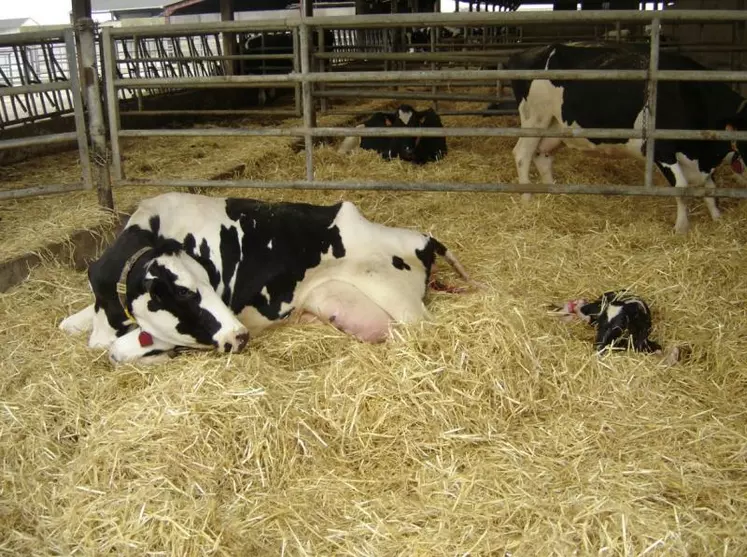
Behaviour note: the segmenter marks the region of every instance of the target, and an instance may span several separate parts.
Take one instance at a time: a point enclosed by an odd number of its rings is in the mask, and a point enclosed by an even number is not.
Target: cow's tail
[[[472,279],[464,267],[457,258],[444,244],[432,237],[428,241],[432,243],[435,253],[445,259],[449,264],[472,289],[481,289],[485,286]],[[465,290],[462,288],[449,287],[437,280],[431,278],[430,286],[437,290],[443,290],[451,292],[460,292]]]

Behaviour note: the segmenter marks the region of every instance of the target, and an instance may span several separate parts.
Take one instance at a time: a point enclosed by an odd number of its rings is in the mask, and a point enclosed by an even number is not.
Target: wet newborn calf
[[[652,324],[650,308],[640,297],[624,292],[606,292],[598,299],[590,302],[584,299],[572,300],[562,305],[553,305],[554,310],[566,320],[571,320],[576,317],[596,327],[595,348],[598,352],[602,352],[608,346],[614,349],[623,349],[630,345],[638,352],[660,352],[662,348],[659,344],[649,339]]]

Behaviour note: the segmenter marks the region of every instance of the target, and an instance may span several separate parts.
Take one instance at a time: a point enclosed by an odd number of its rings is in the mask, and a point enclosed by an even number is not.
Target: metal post
[[[137,77],[141,77],[141,68],[145,68],[144,63],[140,63],[140,43],[138,35],[133,35],[133,43],[135,64]],[[135,91],[138,111],[143,111],[143,93],[142,89],[138,88]]]
[[[297,27],[292,28],[293,54],[293,72],[297,74],[300,73],[300,69],[301,65],[300,60],[301,53],[299,35],[299,31]],[[294,88],[295,112],[298,117],[302,117],[302,87],[300,84],[296,84]]]
[[[313,158],[313,139],[309,130],[316,126],[314,107],[314,100],[312,96],[312,90],[313,84],[307,79],[310,69],[310,51],[309,47],[310,37],[309,27],[305,22],[306,16],[302,11],[302,19],[300,25],[301,68],[302,84],[303,123],[307,131],[304,136],[306,165],[306,177],[308,181],[314,181]]]
[[[220,5],[221,21],[234,21],[234,9],[233,0],[220,0]],[[235,33],[223,32],[222,37],[224,55],[235,55]],[[234,75],[234,62],[231,58],[224,62],[225,75]]]
[[[324,37],[325,39],[325,31],[323,28],[319,28],[317,33],[318,41],[318,50],[321,54],[325,52]],[[328,101],[327,97],[322,97],[320,103],[320,109],[323,115],[328,111]],[[324,74],[325,68],[325,60],[321,58],[318,63],[318,71]],[[324,91],[324,83],[319,83],[318,87],[318,91]]]
[[[93,181],[90,162],[91,161],[86,132],[86,125],[85,121],[83,100],[81,94],[81,90],[76,57],[75,40],[72,29],[65,29],[65,43],[74,113],[74,117],[80,160],[82,171],[82,178],[85,189],[93,189]]]
[[[653,187],[653,176],[654,160],[655,140],[651,137],[651,133],[655,131],[656,127],[657,85],[658,83],[655,74],[658,69],[660,38],[661,20],[657,17],[652,20],[650,43],[650,55],[649,72],[647,86],[647,91],[646,108],[647,112],[644,129],[646,140],[646,161],[644,185],[647,189]]]
[[[119,131],[121,127],[118,97],[114,86],[115,72],[115,62],[114,41],[110,34],[110,27],[104,28],[101,40],[103,45],[104,57],[103,61],[104,65],[103,69],[110,136],[112,154],[111,163],[111,169],[115,180],[119,180],[123,179],[119,138]]]
[[[112,196],[108,154],[105,135],[105,125],[103,115],[96,62],[96,53],[94,33],[94,21],[89,17],[83,17],[76,20],[75,28],[78,34],[80,62],[86,99],[88,108],[88,130],[92,148],[92,159],[97,171],[96,177],[99,205],[113,210],[113,200]]]
[[[438,36],[440,29],[439,27],[430,27],[430,39],[431,53],[435,53],[436,49],[436,45],[438,41]],[[435,83],[432,87],[432,94],[437,95],[438,91],[438,87]],[[430,66],[430,70],[436,70],[436,63],[432,62]],[[436,100],[433,104],[434,110],[438,111],[438,101]]]

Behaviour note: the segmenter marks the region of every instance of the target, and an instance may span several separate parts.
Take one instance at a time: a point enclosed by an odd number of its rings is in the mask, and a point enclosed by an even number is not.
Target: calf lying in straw
[[[650,308],[643,299],[626,292],[605,292],[601,297],[593,301],[582,299],[571,300],[563,304],[551,304],[553,314],[559,316],[565,321],[571,321],[576,318],[596,327],[596,335],[594,345],[597,352],[603,352],[608,346],[612,349],[622,349],[632,346],[633,350],[638,352],[661,353],[662,347],[657,343],[649,339],[652,323]]]

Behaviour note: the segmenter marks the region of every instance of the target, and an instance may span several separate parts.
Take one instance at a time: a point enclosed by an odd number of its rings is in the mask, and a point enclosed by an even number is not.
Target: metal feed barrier
[[[294,17],[281,20],[219,23],[104,30],[103,37],[106,65],[107,104],[111,124],[112,166],[113,184],[118,186],[149,185],[172,187],[240,187],[441,191],[467,191],[525,193],[554,193],[747,198],[747,189],[730,188],[653,188],[654,144],[655,139],[747,140],[747,133],[721,130],[656,130],[655,125],[657,82],[678,80],[747,82],[747,71],[664,71],[658,69],[661,23],[725,22],[747,21],[747,11],[683,11],[658,12],[623,11],[619,12],[597,11],[584,12],[584,21],[592,24],[651,23],[649,70],[589,70],[567,71],[524,70],[483,70],[324,72],[312,71],[313,58],[309,46],[313,32],[325,29],[360,29],[455,25],[519,25],[529,23],[575,23],[578,15],[572,12],[538,12],[382,15],[329,17]],[[379,128],[324,128],[315,126],[314,84],[378,83],[397,84],[408,82],[423,84],[471,81],[480,82],[513,79],[537,78],[593,80],[646,80],[648,85],[647,106],[650,115],[643,130],[619,129],[554,130],[510,128],[431,128],[427,129]],[[500,183],[479,185],[458,183],[381,183],[316,181],[314,177],[313,138],[332,136],[430,136],[511,137],[640,138],[646,140],[646,164],[643,186],[567,185]],[[109,71],[115,65],[111,46],[113,39],[134,35],[165,36],[204,32],[234,32],[261,29],[285,29],[298,34],[300,71],[270,76],[227,76],[198,78],[116,79]],[[123,137],[145,137],[150,136],[173,137],[222,136],[292,136],[305,138],[306,180],[270,182],[253,180],[128,180],[123,176],[119,140]],[[267,87],[277,84],[301,84],[303,126],[290,128],[238,129],[225,128],[178,130],[139,129],[122,131],[118,124],[117,90],[124,87],[170,88]],[[429,58],[420,52],[419,59]]]
[[[0,200],[74,191],[93,188],[84,116],[82,94],[76,60],[74,35],[72,28],[58,31],[31,32],[15,35],[0,36],[0,51],[12,53],[18,70],[17,75],[0,71],[4,83],[0,87],[0,128],[5,129],[11,124],[19,125],[73,112],[75,132],[53,133],[17,139],[0,139],[0,149],[10,149],[64,143],[77,140],[82,170],[82,182],[73,184],[52,184],[33,187],[0,191]],[[44,62],[44,66],[37,65],[41,58]]]

